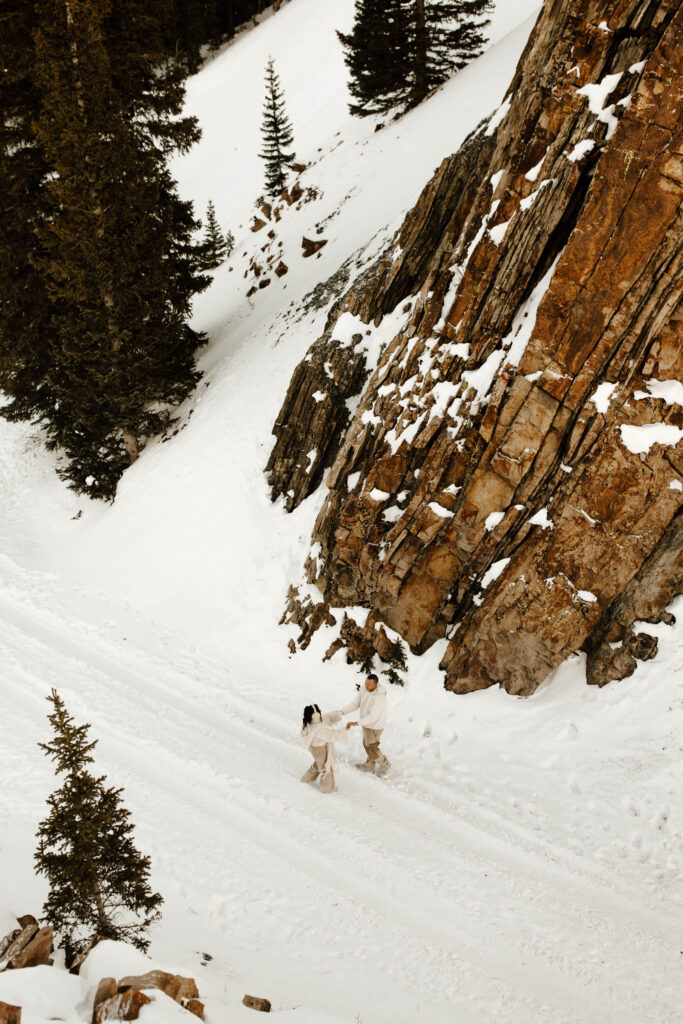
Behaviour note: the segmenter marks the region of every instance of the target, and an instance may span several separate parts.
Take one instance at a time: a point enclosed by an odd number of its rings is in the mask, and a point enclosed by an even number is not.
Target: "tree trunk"
[[[427,34],[425,14],[425,0],[414,0],[415,6],[415,18],[414,69],[414,76],[413,93],[410,106],[418,105],[426,96],[428,91],[427,80]]]
[[[73,69],[74,67],[74,84],[76,97],[81,117],[85,119],[85,109],[83,97],[83,90],[80,75],[78,49],[73,26],[73,21],[72,0],[65,0],[65,5],[66,19],[70,37],[70,47]]]
[[[135,435],[126,427],[123,427],[123,433],[124,445],[130,460],[131,465],[139,457],[139,444]]]
[[[105,933],[110,932],[113,938],[115,931],[106,910],[101,892],[99,881],[97,882],[95,892],[96,904],[100,917],[100,925],[96,931]]]

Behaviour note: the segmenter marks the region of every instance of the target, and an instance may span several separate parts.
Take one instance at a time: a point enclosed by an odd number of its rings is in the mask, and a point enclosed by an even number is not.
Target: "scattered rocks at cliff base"
[[[319,252],[327,243],[327,239],[318,239],[312,240],[305,237],[302,238],[302,254],[303,258],[307,258]]]

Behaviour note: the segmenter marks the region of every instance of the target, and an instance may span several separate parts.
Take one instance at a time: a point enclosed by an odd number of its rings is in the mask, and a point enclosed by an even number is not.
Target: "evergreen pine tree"
[[[278,195],[286,185],[287,172],[294,160],[294,154],[285,151],[293,144],[292,126],[286,115],[284,97],[274,66],[273,58],[270,58],[266,68],[266,98],[263,111],[262,132],[262,151],[259,155],[266,163],[266,190],[269,195],[274,196]]]
[[[356,0],[354,26],[349,34],[337,33],[345,52],[345,63],[350,72],[349,91],[354,101],[349,106],[350,112],[358,117],[385,113],[405,101],[409,90],[412,26],[409,7],[405,0]]]
[[[38,395],[48,405],[55,401],[50,394],[48,375],[50,367],[49,349],[53,308],[44,281],[34,264],[41,251],[37,229],[48,214],[45,193],[45,185],[49,168],[33,132],[33,125],[38,115],[40,101],[33,79],[33,33],[35,26],[35,7],[24,0],[3,0],[0,11],[0,104],[3,114],[0,124],[0,178],[4,195],[0,206],[0,386],[5,398],[0,414],[10,420],[30,419],[34,413]]]
[[[210,199],[207,210],[206,227],[203,245],[203,265],[206,270],[212,270],[219,266],[228,256],[228,242],[221,232],[216,215],[213,203]]]
[[[488,23],[492,5],[491,0],[412,0],[414,7],[414,43],[413,88],[410,104],[414,106],[456,72],[482,53],[486,38],[484,30]]]
[[[65,774],[63,785],[48,798],[49,814],[39,826],[37,836],[39,841],[35,859],[36,871],[46,876],[49,883],[49,895],[42,911],[65,946],[68,962],[82,949],[93,934],[131,943],[143,951],[149,946],[146,930],[160,916],[161,896],[150,889],[150,858],[141,855],[134,846],[129,812],[121,803],[122,790],[108,787],[104,776],[94,776],[88,769],[96,742],[88,739],[89,724],[76,726],[55,689],[48,698],[53,710],[48,717],[54,732],[53,740],[40,746],[56,765],[56,772]]]
[[[199,256],[191,243],[196,224],[189,204],[180,201],[166,165],[167,156],[175,150],[185,151],[199,136],[195,121],[179,117],[183,100],[182,74],[178,67],[163,64],[159,27],[166,0],[126,5],[126,10],[108,0],[36,0],[37,19],[34,75],[41,102],[36,128],[38,143],[54,173],[44,188],[51,212],[38,230],[42,253],[37,263],[56,312],[50,341],[47,404],[40,395],[35,410],[46,429],[49,446],[65,453],[66,461],[60,472],[73,488],[94,497],[113,498],[122,471],[134,460],[147,438],[164,432],[172,422],[170,406],[187,398],[198,380],[193,357],[203,339],[186,325],[191,295],[209,282],[198,274]]]
[[[345,62],[350,72],[349,90],[354,101],[349,107],[351,113],[360,116],[385,113],[394,108],[404,110],[421,102],[430,92],[481,52],[485,40],[484,31],[492,5],[490,0],[356,0],[356,16],[351,34],[338,33],[345,51]]]

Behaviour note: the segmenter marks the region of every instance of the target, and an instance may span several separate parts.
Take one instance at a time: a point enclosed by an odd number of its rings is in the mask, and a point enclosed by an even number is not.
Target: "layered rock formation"
[[[679,0],[546,0],[503,105],[437,172],[404,224],[395,247],[336,304],[325,332],[297,369],[274,431],[278,438],[268,466],[274,495],[283,493],[291,509],[320,483],[326,468],[329,492],[316,524],[307,572],[324,597],[321,603],[291,595],[289,615],[302,625],[302,644],[318,622],[343,619],[335,609],[361,605],[371,612],[361,631],[366,644],[385,649],[392,629],[419,653],[444,636],[450,640],[442,661],[447,687],[460,693],[498,683],[514,694],[529,694],[573,650],[589,650],[589,681],[601,683],[629,674],[638,656],[651,656],[657,646],[633,630],[635,620],[659,621],[683,584],[680,552],[683,461],[683,8]]]
[[[199,999],[195,980],[159,970],[152,970],[143,975],[124,977],[117,982],[115,978],[103,978],[98,985],[93,1002],[91,1024],[102,1024],[106,1021],[117,1020],[137,1020],[143,1006],[152,1002],[146,991],[157,990],[162,992],[201,1020],[204,1020],[204,1005]]]
[[[18,927],[0,940],[0,973],[9,970],[13,970],[43,965],[50,965],[54,962],[51,957],[54,946],[53,930],[51,926],[41,928],[36,918],[31,915],[24,915],[17,919]]]

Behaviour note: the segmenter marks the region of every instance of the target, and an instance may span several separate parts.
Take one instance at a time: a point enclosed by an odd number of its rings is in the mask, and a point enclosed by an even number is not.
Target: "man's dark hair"
[[[367,679],[372,680],[378,683],[378,677],[376,674],[372,673],[367,676]]]

